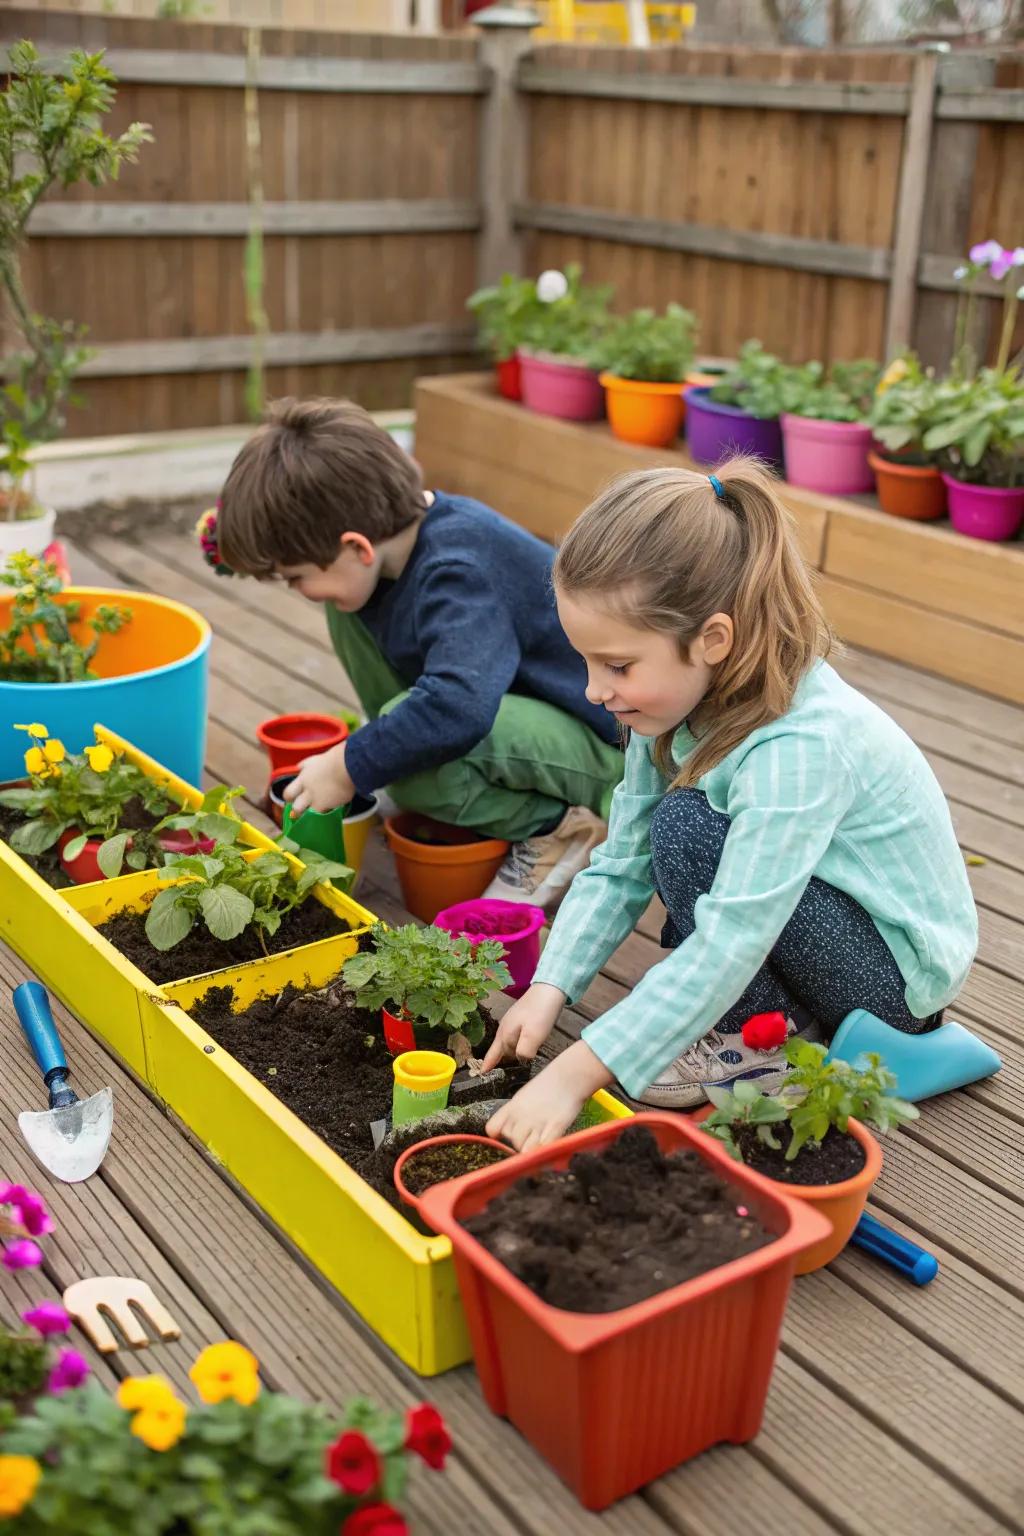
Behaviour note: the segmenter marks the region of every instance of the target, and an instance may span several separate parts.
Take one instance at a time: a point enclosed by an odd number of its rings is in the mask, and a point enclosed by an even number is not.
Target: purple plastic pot
[[[994,487],[965,483],[943,472],[942,478],[947,488],[950,520],[955,530],[969,537],[998,542],[1014,538],[1024,522],[1024,487]]]
[[[865,493],[874,489],[874,473],[868,461],[873,439],[870,427],[864,424],[817,419],[786,413],[781,418],[784,447],[786,479],[793,485],[832,495],[849,495]]]
[[[488,898],[478,898],[453,905],[439,912],[434,919],[435,925],[458,937],[464,937],[474,944],[490,939],[497,940],[505,946],[505,959],[512,977],[512,984],[503,990],[510,996],[521,997],[530,985],[538,963],[540,950],[540,931],[545,921],[545,913],[540,907]]]
[[[783,454],[781,428],[777,418],[761,419],[733,406],[720,404],[710,399],[710,387],[696,386],[686,390],[686,438],[691,455],[698,463],[715,466],[734,454],[753,454],[781,472]]]
[[[521,350],[519,354],[522,401],[527,408],[537,413],[569,420],[587,421],[600,419],[605,413],[605,399],[598,372],[578,363],[547,354],[533,353]]]

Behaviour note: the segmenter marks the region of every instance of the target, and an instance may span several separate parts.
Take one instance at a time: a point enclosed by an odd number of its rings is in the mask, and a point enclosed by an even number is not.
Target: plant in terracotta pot
[[[856,1064],[828,1059],[825,1046],[792,1039],[783,1046],[791,1069],[776,1097],[763,1095],[754,1080],[737,1082],[732,1090],[712,1087],[705,1089],[713,1108],[702,1121],[704,1129],[724,1143],[731,1156],[753,1170],[786,1185],[788,1191],[820,1210],[832,1223],[832,1233],[801,1257],[797,1273],[807,1273],[828,1263],[845,1246],[863,1210],[870,1189],[881,1170],[881,1148],[866,1128],[869,1124],[884,1133],[919,1116],[916,1107],[892,1094],[896,1081],[876,1054],[861,1057]]]
[[[0,572],[0,587],[13,588],[10,623],[0,634],[0,680],[38,684],[78,682],[96,678],[91,666],[104,634],[115,634],[131,621],[131,610],[119,605],[100,605],[87,623],[93,637],[85,642],[73,633],[81,606],[75,601],[55,601],[64,588],[56,564],[21,552],[10,555]]]
[[[521,387],[518,348],[526,340],[529,324],[540,304],[534,280],[505,273],[497,284],[479,289],[467,300],[467,306],[476,317],[481,341],[495,360],[498,392],[512,401],[521,399]]]
[[[819,361],[789,369],[784,383],[785,407],[781,419],[787,480],[795,485],[833,495],[858,494],[871,490],[875,483],[869,460],[872,438],[867,419],[880,373],[879,365],[869,358],[845,363],[834,363],[827,371]]]
[[[434,1046],[442,1038],[460,1065],[470,1058],[471,1048],[483,1038],[485,1027],[479,1008],[490,992],[511,985],[511,976],[502,959],[503,945],[490,940],[474,944],[436,927],[408,924],[391,930],[377,923],[371,931],[372,948],[346,960],[342,977],[361,1007],[382,1010],[385,1038],[392,1053]]]
[[[938,454],[924,449],[923,440],[934,419],[937,385],[933,370],[923,368],[915,352],[908,352],[893,360],[878,382],[867,420],[876,441],[868,460],[876,478],[878,497],[883,510],[891,515],[917,520],[931,520],[942,516],[946,509],[946,494],[939,467]]]
[[[788,369],[781,359],[765,351],[759,341],[751,340],[744,344],[734,365],[717,383],[689,387],[685,392],[688,446],[693,457],[702,464],[715,465],[735,453],[753,454],[777,469],[782,467],[782,440],[778,417],[787,406],[784,390]]]
[[[605,390],[609,420],[614,434],[624,440],[651,446],[668,446],[678,435],[684,415],[683,385],[693,356],[697,322],[693,313],[673,302],[660,315],[652,309],[638,309],[612,323],[597,352],[604,369],[599,378]]]
[[[604,397],[597,370],[600,343],[609,325],[610,288],[583,285],[581,268],[573,263],[562,272],[553,270],[542,273],[536,284],[538,303],[527,323],[520,349],[522,395],[525,406],[539,413],[574,420],[597,420],[604,412]]]

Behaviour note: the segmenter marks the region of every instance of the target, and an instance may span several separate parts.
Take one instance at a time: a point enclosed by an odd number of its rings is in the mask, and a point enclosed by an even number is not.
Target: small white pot
[[[37,518],[11,521],[0,519],[0,565],[4,564],[10,555],[24,550],[34,556],[41,555],[53,540],[56,517],[55,511],[44,511]]]

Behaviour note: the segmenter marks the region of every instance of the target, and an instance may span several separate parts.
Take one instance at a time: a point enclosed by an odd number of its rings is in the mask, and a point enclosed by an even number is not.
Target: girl
[[[614,484],[577,520],[560,549],[553,572],[560,621],[588,668],[587,698],[609,710],[629,733],[624,780],[614,793],[608,838],[575,879],[559,913],[531,988],[506,1014],[484,1066],[509,1055],[532,1059],[568,1003],[576,1001],[658,892],[668,912],[661,944],[672,952],[498,1112],[487,1128],[522,1149],[562,1135],[590,1094],[617,1079],[630,1094],[655,1107],[686,1108],[704,1101],[703,1086],[755,1076],[776,1087],[786,1069],[782,1049],[750,1050],[739,1033],[750,1015],[779,1010],[792,1033],[829,1038],[849,1012],[861,1006],[903,1032],[932,1030],[965,979],[977,945],[977,914],[944,797],[922,754],[899,727],[826,664],[830,633],[773,481],[755,460],[735,459],[710,476],[672,468],[635,472]]]

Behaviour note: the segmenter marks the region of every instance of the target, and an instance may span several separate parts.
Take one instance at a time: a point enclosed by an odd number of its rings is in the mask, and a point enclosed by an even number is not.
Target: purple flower
[[[969,254],[972,262],[982,266],[988,266],[1004,254],[1002,246],[996,241],[992,239],[972,246]]]
[[[13,1205],[20,1217],[20,1223],[31,1237],[39,1237],[54,1231],[54,1224],[48,1213],[41,1197],[35,1194],[26,1192],[20,1200]]]
[[[1013,252],[1003,249],[992,261],[989,269],[990,275],[996,281],[1002,280],[1014,265]]]
[[[0,1205],[20,1205],[29,1192],[21,1185],[7,1183],[0,1185]]]
[[[47,1389],[52,1395],[81,1386],[90,1373],[90,1365],[79,1353],[72,1349],[63,1349],[49,1375]]]
[[[67,1333],[71,1326],[71,1318],[63,1306],[56,1302],[45,1300],[21,1314],[22,1320],[44,1338],[57,1334]]]
[[[0,1257],[0,1263],[10,1271],[37,1267],[43,1263],[43,1253],[36,1243],[28,1239],[19,1239],[8,1244]]]
[[[1018,246],[1011,254],[1011,266],[1018,267],[1024,266],[1024,246]]]

